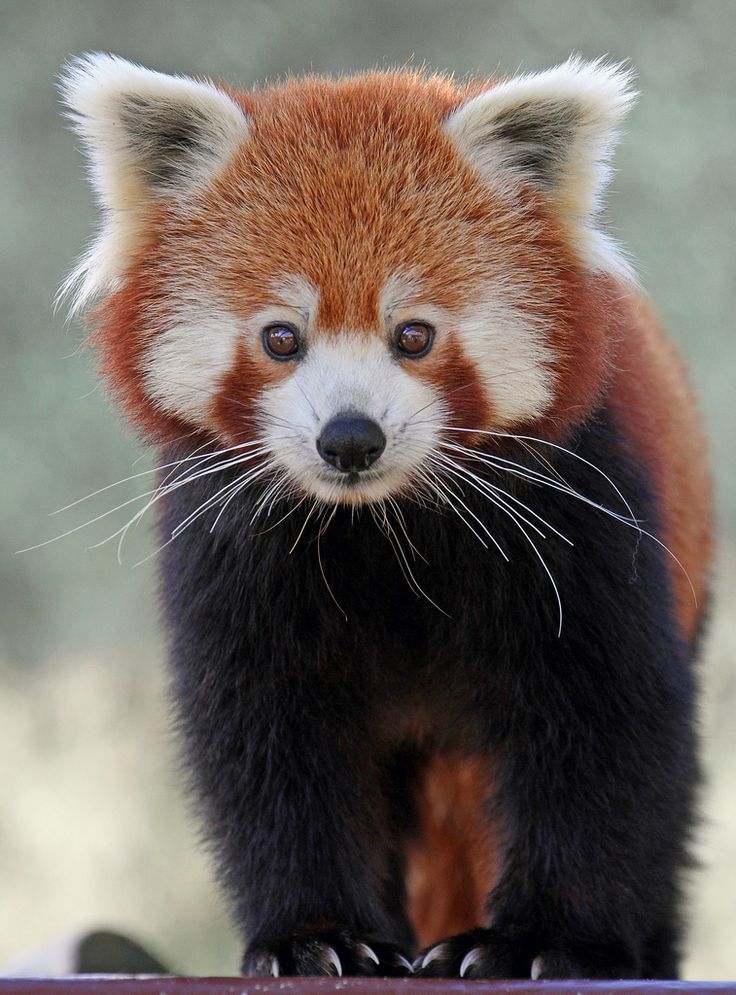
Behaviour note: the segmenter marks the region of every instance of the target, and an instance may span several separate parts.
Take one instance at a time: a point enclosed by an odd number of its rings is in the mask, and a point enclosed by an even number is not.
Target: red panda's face
[[[296,81],[263,93],[230,95],[208,84],[165,77],[104,57],[74,67],[66,89],[91,149],[109,225],[77,273],[82,297],[112,289],[97,311],[97,339],[112,386],[143,429],[162,438],[197,427],[231,445],[257,440],[295,489],[331,502],[363,503],[394,496],[420,485],[448,431],[513,431],[523,425],[568,423],[591,407],[606,373],[604,273],[624,269],[618,255],[591,222],[612,125],[628,99],[622,78],[609,69],[572,64],[546,74],[501,84],[456,87],[447,80],[406,73],[375,74],[336,82],[319,79]]]

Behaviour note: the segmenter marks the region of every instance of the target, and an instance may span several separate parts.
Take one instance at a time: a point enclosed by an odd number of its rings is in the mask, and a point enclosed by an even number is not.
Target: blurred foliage
[[[643,280],[691,368],[712,437],[723,542],[736,539],[735,407],[732,402],[736,341],[731,327],[736,307],[736,145],[734,81],[736,4],[728,0],[341,0],[17,0],[0,0],[0,270],[2,274],[0,320],[0,452],[5,470],[0,500],[0,653],[5,681],[2,715],[10,800],[0,816],[0,873],[16,908],[15,927],[0,934],[0,955],[77,923],[80,915],[131,925],[167,944],[166,957],[191,970],[216,969],[227,943],[200,855],[193,856],[192,828],[185,822],[163,726],[152,563],[130,568],[154,547],[145,527],[132,540],[121,570],[109,545],[87,549],[121,524],[98,524],[19,557],[14,552],[73,527],[142,491],[138,480],[51,519],[49,512],[150,464],[101,397],[77,327],[67,328],[51,307],[56,289],[93,230],[95,218],[78,148],[59,113],[54,80],[67,57],[88,50],[109,50],[161,70],[210,75],[245,85],[289,72],[336,72],[410,62],[482,74],[542,68],[565,59],[571,51],[632,61],[642,94],[619,152],[609,211],[611,228],[630,248]],[[710,832],[720,875],[701,879],[694,972],[705,978],[736,974],[736,962],[726,938],[736,923],[736,855],[733,851],[734,804],[727,788],[734,743],[725,731],[735,694],[731,666],[736,640],[732,586],[715,620],[709,689],[719,689],[708,753],[715,770],[711,798],[724,833]]]

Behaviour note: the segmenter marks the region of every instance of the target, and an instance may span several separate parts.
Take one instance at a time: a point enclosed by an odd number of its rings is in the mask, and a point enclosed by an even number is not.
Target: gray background
[[[244,85],[290,72],[334,72],[412,62],[463,73],[543,69],[572,53],[632,60],[642,93],[618,156],[609,212],[612,228],[631,250],[641,277],[689,364],[712,440],[721,533],[719,588],[705,673],[704,737],[709,775],[700,840],[705,869],[695,877],[692,902],[694,933],[687,973],[704,978],[736,976],[736,833],[734,704],[736,483],[734,395],[736,283],[734,241],[736,137],[734,87],[736,4],[727,0],[620,0],[616,2],[487,0],[305,0],[209,2],[51,0],[13,3],[0,1],[0,464],[0,713],[3,801],[0,805],[0,962],[59,932],[85,925],[114,924],[141,936],[179,970],[234,972],[235,946],[183,804],[166,724],[153,565],[131,566],[154,547],[146,526],[135,532],[119,567],[113,546],[88,549],[124,522],[119,514],[29,553],[14,553],[82,523],[141,491],[135,481],[50,519],[49,512],[148,465],[149,456],[128,438],[98,390],[80,329],[52,311],[55,290],[94,229],[94,212],[77,145],[59,114],[54,78],[67,57],[88,50],[109,50],[160,70],[217,76]]]

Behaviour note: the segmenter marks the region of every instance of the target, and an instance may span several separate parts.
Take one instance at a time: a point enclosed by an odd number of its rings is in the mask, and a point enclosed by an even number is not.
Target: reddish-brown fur
[[[379,313],[379,292],[393,273],[413,273],[421,280],[423,300],[456,314],[484,282],[502,282],[532,316],[554,319],[549,333],[556,352],[556,402],[546,421],[559,432],[593,408],[609,358],[608,314],[616,290],[585,273],[566,237],[566,227],[534,192],[522,194],[512,214],[500,195],[491,192],[437,127],[443,117],[484,84],[455,87],[447,79],[400,73],[376,74],[335,82],[314,78],[238,98],[252,118],[252,134],[211,189],[193,206],[187,218],[161,212],[151,218],[150,241],[130,273],[123,296],[114,294],[97,315],[105,372],[136,422],[150,435],[167,431],[157,412],[140,389],[140,361],[147,336],[145,311],[153,306],[166,312],[164,283],[173,278],[174,286],[190,283],[204,295],[213,294],[235,315],[246,316],[271,302],[278,279],[297,273],[320,291],[315,325],[323,336],[354,329],[384,335],[384,316]],[[452,417],[469,428],[493,426],[493,406],[454,338],[452,349],[438,348],[411,372],[445,388]],[[259,389],[286,373],[263,362],[258,342],[239,361],[246,376],[255,362],[261,375],[238,385],[238,392]],[[227,432],[220,403],[216,427]],[[234,418],[233,433],[241,429],[241,418]]]
[[[619,342],[611,400],[624,437],[628,439],[637,456],[650,470],[662,511],[662,540],[680,563],[670,557],[669,566],[682,635],[685,640],[693,639],[705,606],[712,552],[711,491],[707,459],[707,448],[695,402],[678,355],[663,334],[647,301],[633,296],[626,301],[626,323]]]
[[[481,811],[479,800],[488,797],[492,789],[493,773],[485,759],[439,756],[431,762],[425,775],[418,805],[419,830],[418,842],[412,842],[407,849],[407,880],[410,916],[415,927],[419,946],[425,947],[448,935],[473,928],[485,920],[484,904],[500,873],[503,842],[499,830],[489,830],[487,813]]]
[[[646,305],[612,280],[586,272],[569,241],[568,228],[537,193],[522,192],[513,215],[463,159],[437,126],[459,103],[490,85],[487,81],[458,86],[448,79],[398,72],[369,74],[335,82],[313,77],[251,94],[231,93],[253,121],[250,137],[186,220],[161,212],[150,218],[150,241],[118,290],[97,310],[95,342],[101,349],[103,370],[126,409],[147,436],[161,439],[180,435],[191,427],[161,412],[141,388],[141,363],[150,334],[147,322],[152,310],[167,312],[164,285],[172,276],[217,297],[231,313],[244,319],[273,300],[273,285],[291,273],[309,280],[320,293],[315,325],[320,335],[337,336],[346,330],[385,336],[378,293],[396,272],[419,276],[424,300],[456,314],[483,282],[496,279],[517,290],[521,306],[551,322],[549,337],[554,349],[555,402],[542,423],[519,426],[520,430],[561,436],[570,425],[585,419],[608,388],[622,432],[652,472],[664,513],[664,541],[678,557],[702,601],[710,549],[708,479],[697,417],[676,356],[659,332]],[[482,919],[482,902],[497,873],[501,842],[483,836],[478,802],[486,796],[491,773],[472,760],[441,759],[428,770],[420,810],[423,843],[409,851],[411,910],[421,945],[477,924]],[[443,391],[453,423],[471,428],[494,428],[494,404],[454,334],[409,370]],[[228,439],[248,431],[258,390],[289,374],[285,365],[266,361],[259,344],[244,342],[212,408],[212,428]],[[699,616],[683,571],[673,563],[672,574],[683,635],[692,635]]]
[[[96,350],[101,373],[107,380],[114,397],[122,406],[136,427],[144,437],[157,441],[176,439],[192,430],[179,419],[169,415],[154,404],[145,392],[141,370],[146,348],[151,338],[148,322],[149,316],[157,307],[165,303],[162,299],[163,291],[156,279],[157,248],[152,244],[130,270],[123,287],[108,297],[94,309],[90,317],[94,330],[89,341]]]

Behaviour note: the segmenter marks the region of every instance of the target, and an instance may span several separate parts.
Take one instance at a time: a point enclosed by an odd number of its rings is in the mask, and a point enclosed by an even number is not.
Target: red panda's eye
[[[398,350],[405,355],[414,358],[424,355],[430,350],[433,342],[434,332],[434,327],[426,322],[405,322],[398,326],[395,333],[395,340]]]
[[[265,350],[275,359],[290,359],[299,352],[299,339],[297,330],[293,326],[286,324],[275,324],[266,327],[263,331],[263,339]]]

